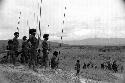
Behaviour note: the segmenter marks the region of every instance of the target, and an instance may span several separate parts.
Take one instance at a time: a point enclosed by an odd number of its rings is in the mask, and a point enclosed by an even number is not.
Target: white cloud
[[[124,8],[120,0],[72,0],[68,1],[62,0],[44,0],[42,6],[41,4],[42,10],[41,24],[42,28],[41,26],[42,35],[44,33],[49,33],[53,36],[50,37],[50,39],[59,39],[59,38],[61,34],[61,30],[63,27],[64,31],[63,35],[65,36],[64,39],[64,40],[79,39],[79,37],[85,38],[98,37],[124,37],[125,25],[125,18],[124,20],[125,14]],[[28,36],[28,27],[26,24],[28,18],[29,22],[29,26],[33,28],[35,27],[36,29],[36,17],[34,20],[34,13],[35,11],[36,15],[39,15],[39,12],[37,0],[6,0],[5,3],[0,11],[0,31],[2,31],[4,32],[1,32],[4,36],[14,32],[16,31],[17,23],[19,15],[19,12],[22,11],[21,22],[20,26],[19,24],[20,32],[20,39],[24,35]],[[63,17],[64,11],[66,14],[66,18],[64,19]],[[65,21],[65,25],[62,25],[62,22],[63,18]],[[5,33],[4,31],[7,30],[7,28],[10,33]],[[0,35],[0,39],[5,39],[5,37],[1,36]],[[66,5],[67,9],[66,12],[64,9],[64,8]],[[8,38],[12,38],[14,36],[10,37],[6,36],[7,40]],[[49,25],[50,25],[50,27],[46,26]]]

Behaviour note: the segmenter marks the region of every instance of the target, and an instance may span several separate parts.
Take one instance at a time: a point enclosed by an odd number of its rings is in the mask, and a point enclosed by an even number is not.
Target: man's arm
[[[48,46],[46,42],[43,42],[42,44],[42,48],[46,50],[48,50]]]

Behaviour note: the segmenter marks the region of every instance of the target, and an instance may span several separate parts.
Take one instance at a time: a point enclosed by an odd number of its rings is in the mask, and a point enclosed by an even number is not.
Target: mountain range
[[[64,42],[65,44],[74,45],[103,45],[106,46],[104,45],[108,46],[112,45],[110,46],[119,45],[117,46],[121,45],[119,46],[125,45],[125,38],[89,38],[87,39],[79,40],[65,41]]]
[[[77,40],[67,41],[63,41],[63,44],[61,45],[65,46],[78,45],[78,46],[81,45],[91,45],[104,46],[124,46],[125,44],[125,38],[87,38],[89,39]],[[0,48],[3,47],[5,47],[7,45],[7,41],[9,40],[0,40]],[[50,46],[57,46],[55,47],[59,46],[60,42],[59,44],[58,41],[49,41]],[[19,38],[20,46],[22,41],[21,39],[20,39]],[[41,42],[43,41],[42,39]]]

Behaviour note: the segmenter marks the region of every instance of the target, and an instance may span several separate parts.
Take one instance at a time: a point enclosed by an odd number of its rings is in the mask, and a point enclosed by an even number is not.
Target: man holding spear
[[[30,58],[29,67],[31,68],[32,65],[33,67],[34,72],[36,69],[35,70],[36,66],[37,54],[37,50],[39,43],[39,41],[40,37],[38,35],[38,39],[35,37],[36,33],[36,29],[30,29],[29,32],[30,36],[27,42],[30,42],[31,43],[30,54]]]

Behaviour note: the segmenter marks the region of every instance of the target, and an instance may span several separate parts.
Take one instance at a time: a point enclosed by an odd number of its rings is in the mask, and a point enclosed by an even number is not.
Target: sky
[[[88,38],[125,38],[125,5],[122,0],[42,0],[42,4],[41,4],[41,0],[0,0],[1,5],[0,8],[0,39],[2,40],[11,39],[13,38],[13,34],[16,30],[17,32],[17,27],[19,27],[20,37],[19,36],[20,40],[24,35],[28,36],[28,31],[29,27],[37,29],[38,34],[39,32],[37,20],[37,15],[41,23],[41,28],[42,36],[45,32],[46,33],[50,34],[50,40],[61,40],[59,36],[63,36],[63,40],[80,40]],[[40,13],[39,9],[41,5],[41,17],[40,18]],[[20,17],[20,23],[19,25],[17,24],[19,20],[19,15]],[[62,29],[64,30],[63,34],[61,33]],[[64,14],[64,12],[66,16],[64,19]],[[27,25],[27,19],[28,20],[28,24],[30,25]],[[63,19],[65,22],[63,25]],[[65,11],[65,7],[66,5],[66,9]],[[21,14],[20,16],[20,12],[21,10]]]

